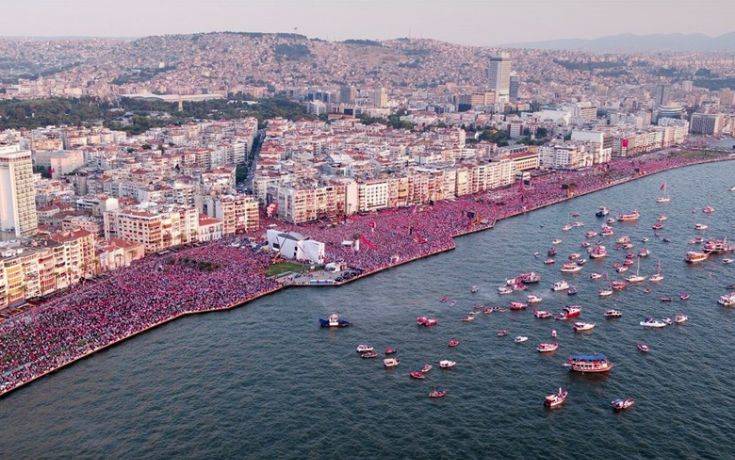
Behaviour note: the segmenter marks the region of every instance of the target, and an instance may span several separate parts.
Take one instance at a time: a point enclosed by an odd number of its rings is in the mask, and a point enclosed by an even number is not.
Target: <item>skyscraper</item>
[[[31,152],[27,150],[21,150],[19,145],[0,146],[0,231],[7,232],[13,232],[16,237],[33,235],[36,231],[38,226],[38,220],[35,203],[35,194]]]
[[[385,88],[381,86],[375,89],[373,95],[373,103],[376,108],[385,108],[388,104],[387,92]]]
[[[501,53],[500,55],[491,57],[487,72],[490,88],[496,92],[498,102],[509,101],[510,85],[511,61],[507,53]]]
[[[518,99],[520,83],[520,79],[518,75],[511,75],[509,82],[509,100],[512,102],[516,102]]]
[[[348,85],[341,85],[340,88],[340,102],[346,104],[354,104],[356,98],[357,92],[354,86]]]
[[[669,88],[667,84],[658,84],[656,87],[654,96],[656,105],[658,107],[664,106],[668,104],[669,100]]]

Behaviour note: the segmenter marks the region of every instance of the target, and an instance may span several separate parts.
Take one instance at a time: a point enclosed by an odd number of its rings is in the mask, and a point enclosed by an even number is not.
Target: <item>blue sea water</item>
[[[735,193],[727,191],[735,182],[735,164],[727,162],[675,170],[590,195],[499,223],[494,230],[460,238],[454,251],[405,265],[339,288],[295,288],[259,300],[235,310],[180,319],[73,365],[0,399],[0,452],[4,458],[54,457],[197,458],[247,457],[252,458],[578,458],[586,455],[602,458],[726,458],[734,456],[735,405],[735,311],[718,306],[717,300],[735,280],[735,265],[723,265],[719,257],[695,267],[682,262],[697,221],[710,225],[704,236],[734,238]],[[480,314],[472,324],[460,320],[477,303],[498,305],[525,298],[525,293],[500,298],[495,291],[509,276],[532,269],[543,274],[543,282],[529,290],[545,297],[540,307],[555,312],[571,302],[583,306],[582,319],[598,324],[590,334],[574,334],[569,323],[534,319],[531,312]],[[582,252],[583,233],[603,223],[593,215],[600,204],[619,212],[637,208],[643,214],[638,224],[616,224],[607,259],[589,262],[579,275],[562,275],[556,267],[541,263],[552,239],[561,238],[559,261],[572,252]],[[587,278],[592,270],[615,276],[611,262],[623,259],[623,252],[614,250],[614,238],[629,234],[639,250],[646,235],[652,255],[641,262],[641,273],[649,275],[659,260],[666,280],[659,285],[645,283],[603,300],[597,296],[598,283]],[[562,365],[569,353],[603,351],[616,366],[608,376],[573,375]],[[361,360],[354,348],[361,343],[373,344],[379,352],[388,346],[398,347],[401,362],[396,370],[383,370],[380,360]],[[690,316],[688,324],[647,331],[637,324],[646,316],[671,317],[680,310]],[[569,390],[567,404],[557,411],[543,409],[543,397],[561,385]],[[331,331],[318,328],[317,320],[336,310],[355,327]],[[560,348],[553,356],[538,355],[534,345],[550,339],[551,328],[558,329]],[[575,298],[549,291],[550,284],[566,277],[581,290]],[[610,399],[633,396],[638,404],[630,411],[615,414],[610,407]],[[669,217],[662,235],[673,240],[669,244],[654,236],[650,227],[661,212]],[[427,362],[436,366],[424,381],[409,380],[408,373]],[[438,317],[441,324],[433,329],[417,328],[414,318],[423,315]],[[673,201],[664,205],[654,202],[661,181],[666,181]],[[437,384],[449,390],[445,399],[431,401],[426,395]],[[692,293],[689,301],[659,302],[660,295],[678,296],[680,290]],[[605,320],[601,314],[610,307],[624,311],[621,320]],[[572,220],[582,220],[587,226],[564,233],[560,227]],[[455,370],[443,371],[435,365],[444,358],[458,361]],[[646,341],[653,351],[643,355],[636,350],[637,341]],[[700,211],[708,203],[717,209],[709,217]],[[530,337],[525,344],[513,344],[515,334]],[[462,342],[456,349],[446,347],[451,336]],[[502,327],[511,331],[507,338],[495,335]],[[468,292],[472,284],[481,287],[477,295]],[[438,301],[445,294],[455,303]]]

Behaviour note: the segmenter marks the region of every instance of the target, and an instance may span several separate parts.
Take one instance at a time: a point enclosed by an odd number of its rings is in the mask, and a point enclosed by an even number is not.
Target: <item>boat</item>
[[[673,324],[673,320],[671,318],[667,317],[667,318],[662,319],[662,323],[663,322],[667,325],[671,325]]]
[[[499,337],[503,337],[508,335],[508,330],[506,329],[501,329],[495,334]]]
[[[544,310],[538,310],[534,312],[534,317],[540,319],[547,319],[553,317],[552,313]]]
[[[583,259],[578,259],[576,262],[580,267],[585,265],[587,263],[587,259],[581,258]]]
[[[640,325],[647,328],[662,328],[668,326],[665,322],[654,319],[654,318],[649,317],[642,321],[641,320]]]
[[[642,239],[641,237],[641,242],[645,243],[649,241],[649,238],[647,237],[643,237]]]
[[[735,192],[735,186],[734,186],[730,188],[731,193],[732,192]]]
[[[361,344],[357,346],[356,351],[359,353],[371,352],[374,351],[374,347],[365,344]]]
[[[622,236],[616,240],[616,243],[620,245],[622,245],[627,244],[631,242],[630,237],[626,235],[627,236]]]
[[[702,236],[697,236],[689,241],[689,244],[702,244],[704,240]]]
[[[670,296],[662,296],[658,299],[662,302],[672,302],[673,300],[674,299]]]
[[[731,263],[735,262],[735,259],[727,258],[726,258],[722,260],[723,265],[724,264],[733,264]]]
[[[477,293],[479,291],[479,287],[475,285],[474,285],[470,288],[470,292],[473,293]]]
[[[464,322],[471,322],[475,320],[475,315],[473,314],[469,314],[462,318],[463,323]]]
[[[515,343],[523,343],[527,341],[528,339],[528,337],[524,336],[516,336],[514,340]]]
[[[656,231],[663,229],[664,227],[663,223],[659,222],[657,222],[653,224],[652,227],[653,230]]]
[[[636,221],[640,218],[640,213],[636,210],[633,211],[629,213],[622,214],[618,217],[618,221],[623,222],[631,222]]]
[[[581,247],[589,250],[588,248],[591,246],[591,243],[587,241],[584,241],[580,243],[580,245]]]
[[[427,363],[422,367],[421,372],[425,374],[432,370],[433,366]]]
[[[374,351],[366,351],[368,352],[364,352],[360,353],[361,358],[365,359],[376,358],[378,357],[378,353]]]
[[[611,217],[607,219],[606,222],[609,225],[613,225],[617,220],[615,218]]]
[[[399,359],[397,358],[387,358],[383,360],[383,363],[384,367],[388,369],[397,367],[399,364]]]
[[[560,270],[564,273],[574,273],[578,272],[582,270],[582,267],[577,264],[573,262],[565,262],[562,266]]]
[[[577,227],[583,227],[584,225],[584,223],[579,221],[574,221],[576,222],[572,222],[572,226],[576,228]],[[580,215],[576,214],[578,215],[574,217],[578,217]]]
[[[429,398],[433,398],[433,399],[446,397],[447,391],[441,387],[438,387],[429,392]]]
[[[696,223],[694,226],[695,230],[699,230],[702,231],[707,229],[708,227],[708,225],[700,223]]]
[[[577,253],[571,253],[568,257],[568,261],[573,262],[574,262],[580,259],[581,258],[581,254]]]
[[[709,205],[707,206],[705,206],[702,211],[704,212],[702,213],[710,214],[714,212],[715,210],[715,208]]]
[[[589,251],[589,257],[593,259],[597,259],[606,257],[608,255],[606,247],[602,245],[597,245]]]
[[[347,327],[351,325],[349,321],[339,319],[339,315],[335,313],[329,316],[327,320],[319,318],[320,327],[325,328],[338,328]]]
[[[542,297],[533,294],[529,294],[527,297],[527,302],[530,304],[537,304],[542,302]]]
[[[566,224],[562,227],[562,231],[568,231],[572,229],[573,227],[570,223]]]
[[[453,338],[448,341],[448,346],[452,348],[459,346],[460,343],[458,339]]]
[[[638,253],[638,257],[640,257],[644,258],[649,256],[650,255],[650,251],[646,248],[642,248]]]
[[[569,296],[573,296],[577,294],[578,293],[578,289],[574,286],[570,286],[568,290],[567,291],[567,295]]]
[[[645,281],[648,278],[639,274],[640,264],[640,258],[638,258],[637,263],[637,268],[636,273],[635,275],[631,275],[626,278],[626,281],[630,283],[637,283]]]
[[[616,280],[611,283],[611,288],[616,291],[620,291],[624,290],[627,286],[627,282],[623,280]]]
[[[519,275],[516,279],[519,280],[525,284],[532,284],[539,283],[541,280],[541,275],[535,272],[526,272],[528,273],[523,273]]]
[[[657,203],[669,203],[671,199],[667,192],[667,187],[666,182],[662,182],[661,186],[660,187],[660,191],[662,191],[662,193],[656,200]]]
[[[602,218],[607,216],[610,212],[610,210],[606,207],[603,206],[599,207],[597,212],[595,213],[596,217]]]
[[[627,271],[628,271],[628,266],[624,265],[621,265],[615,268],[615,269],[617,273],[623,273]]]
[[[544,400],[544,405],[550,409],[554,409],[559,407],[564,404],[568,394],[568,391],[561,388],[559,388],[557,393],[551,394],[546,396]]]
[[[661,213],[657,219],[657,220],[663,222],[667,220],[669,218],[666,215],[666,214]]]
[[[708,259],[708,254],[704,252],[690,251],[686,252],[685,261],[690,264],[694,264],[699,263],[704,261]]]
[[[424,373],[420,371],[413,371],[409,373],[409,376],[413,379],[425,379],[426,377]]]
[[[681,292],[679,296],[680,300],[685,301],[689,299],[690,298],[690,294],[685,292]]]
[[[717,254],[729,252],[733,251],[735,248],[733,245],[728,244],[726,239],[722,239],[720,240],[709,240],[704,243],[702,249],[704,253],[711,254]]]
[[[569,285],[565,280],[561,280],[554,283],[551,288],[552,291],[561,291],[568,290],[570,286]]]
[[[555,263],[555,260],[553,258],[549,258],[544,261],[544,263],[547,265],[551,265]]]
[[[650,351],[650,347],[647,344],[640,342],[638,343],[637,344],[637,349],[642,352],[644,353],[648,353]]]
[[[608,372],[613,368],[613,364],[609,362],[604,354],[597,353],[599,354],[574,354],[569,357],[566,364],[572,371],[584,373],[597,373]]]
[[[622,312],[618,310],[614,309],[610,309],[604,312],[604,318],[613,319],[622,317]]]
[[[600,289],[602,290],[598,291],[598,296],[603,297],[607,297],[612,295],[614,291],[611,289]]]
[[[572,328],[574,332],[583,332],[592,330],[595,326],[595,323],[575,322]]]
[[[688,322],[688,316],[682,313],[677,313],[674,318],[674,323],[677,324],[684,324],[687,320]]]
[[[594,272],[590,274],[590,279],[593,280],[598,280],[603,278],[603,275],[599,273],[595,272]]]
[[[663,280],[664,278],[663,274],[661,272],[661,268],[660,261],[657,261],[657,272],[653,275],[649,277],[649,281],[654,282],[659,282]]]
[[[558,349],[559,345],[559,344],[555,342],[553,343],[540,343],[537,347],[537,351],[540,353],[550,353],[554,352]]]
[[[718,301],[719,304],[727,307],[734,306],[735,304],[735,292],[731,292],[731,293],[721,296],[719,300]]]
[[[438,320],[433,318],[428,318],[424,316],[422,316],[417,318],[417,325],[418,325],[426,327],[430,327],[434,326],[438,324]]]
[[[603,225],[601,229],[601,236],[612,236],[614,233],[614,231],[612,227],[605,225]]]
[[[575,318],[581,316],[581,307],[577,306],[567,306],[562,309],[562,311],[557,315],[556,319],[561,320],[567,320]]]
[[[632,398],[627,398],[623,399],[616,399],[610,402],[614,410],[619,411],[625,410],[630,408],[635,404],[635,400]]]
[[[392,347],[388,347],[384,352],[385,355],[392,355],[397,353],[398,351],[397,349]]]
[[[525,303],[515,301],[510,303],[509,309],[512,311],[519,311],[524,310],[527,308],[527,304]]]
[[[547,252],[547,256],[550,257],[554,257],[557,253],[557,252],[556,248],[552,246]]]
[[[663,237],[665,238],[662,238],[662,242],[667,243],[671,243],[674,241],[667,237]]]
[[[596,231],[590,230],[585,233],[585,237],[589,239],[594,238],[599,235],[598,234]]]
[[[445,369],[450,369],[455,367],[456,366],[456,362],[455,361],[447,360],[440,360],[439,363],[440,368]]]
[[[514,292],[513,288],[511,288],[506,286],[502,286],[497,288],[497,290],[499,294],[504,295],[511,294]]]
[[[552,242],[553,245],[557,245],[561,243],[563,241],[560,239],[554,239]]]

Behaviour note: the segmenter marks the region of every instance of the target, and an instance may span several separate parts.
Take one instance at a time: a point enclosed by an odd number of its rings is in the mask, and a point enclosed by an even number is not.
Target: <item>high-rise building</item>
[[[517,75],[511,75],[509,82],[509,100],[512,102],[516,102],[518,99],[520,83],[520,77]]]
[[[690,132],[694,134],[714,135],[718,135],[721,133],[723,122],[723,116],[720,114],[713,114],[695,113],[691,115],[690,128]]]
[[[490,88],[496,92],[498,102],[509,101],[510,85],[511,63],[508,53],[501,53],[500,55],[491,57],[487,72]]]
[[[354,86],[348,85],[342,85],[340,88],[340,102],[346,104],[354,104],[357,96],[357,92]]]
[[[719,97],[720,107],[723,109],[727,109],[732,108],[735,97],[735,93],[728,88],[726,88],[722,90],[721,89]]]
[[[32,165],[31,152],[27,150],[21,150],[19,145],[0,146],[0,231],[13,233],[16,237],[33,235],[36,231],[38,226],[38,220],[35,203],[34,179]]]
[[[379,108],[383,108],[388,105],[388,101],[387,92],[385,87],[379,87],[374,90],[373,97],[373,101],[374,107]]]
[[[667,105],[669,101],[669,86],[666,84],[658,84],[656,87],[654,96],[656,105],[657,107],[661,107]]]

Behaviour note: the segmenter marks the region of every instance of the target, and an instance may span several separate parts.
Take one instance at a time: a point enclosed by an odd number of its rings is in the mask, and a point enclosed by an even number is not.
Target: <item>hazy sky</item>
[[[703,32],[712,35],[735,31],[735,0],[445,0],[373,0],[285,0],[277,1],[255,0],[0,0],[0,36],[133,36],[230,30],[235,31],[291,32],[295,30],[308,36],[330,39],[361,38],[391,38],[407,36],[439,39],[458,43],[488,45],[560,38],[588,38],[619,33]]]

